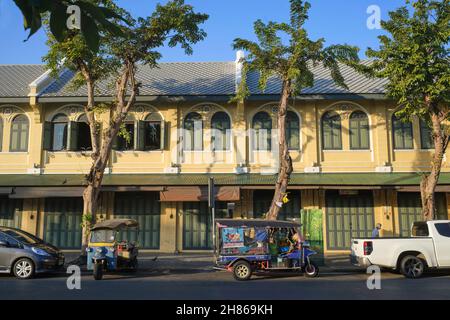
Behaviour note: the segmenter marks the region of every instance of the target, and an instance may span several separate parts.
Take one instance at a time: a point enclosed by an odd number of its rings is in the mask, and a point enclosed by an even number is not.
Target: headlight
[[[31,248],[34,253],[38,255],[45,256],[50,256],[50,254],[44,250],[43,250],[39,248],[31,247],[33,248]]]

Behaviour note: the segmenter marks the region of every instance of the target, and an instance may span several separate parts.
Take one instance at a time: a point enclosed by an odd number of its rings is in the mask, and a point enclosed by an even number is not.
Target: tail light
[[[370,255],[373,251],[373,242],[371,241],[365,241],[363,245],[364,247],[364,255]]]

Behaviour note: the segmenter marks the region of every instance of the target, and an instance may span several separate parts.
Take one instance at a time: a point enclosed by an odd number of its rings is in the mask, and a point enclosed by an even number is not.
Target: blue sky
[[[289,0],[185,0],[195,7],[196,11],[208,13],[211,17],[203,26],[209,35],[206,40],[194,46],[193,56],[186,56],[181,49],[162,48],[163,62],[174,61],[229,61],[234,60],[235,54],[231,45],[234,38],[238,37],[250,39],[254,39],[253,30],[253,22],[259,18],[265,21],[287,21],[289,13]],[[307,28],[312,39],[323,37],[327,40],[327,44],[344,43],[355,45],[361,48],[361,58],[367,47],[377,47],[378,43],[377,36],[381,34],[383,30],[369,30],[365,24],[369,16],[366,12],[369,5],[379,5],[384,20],[387,16],[388,12],[404,4],[405,0],[310,0],[312,6]],[[3,45],[0,51],[0,64],[26,64],[41,63],[41,57],[46,53],[45,36],[41,31],[27,42],[23,42],[27,35],[22,26],[22,19],[20,13],[11,0],[0,0],[0,38]],[[119,4],[130,11],[136,16],[150,14],[153,10],[156,3],[167,1],[143,0],[118,0]]]

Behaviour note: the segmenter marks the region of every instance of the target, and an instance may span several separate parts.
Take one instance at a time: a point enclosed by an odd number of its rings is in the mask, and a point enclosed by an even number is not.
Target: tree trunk
[[[282,93],[279,106],[278,114],[279,148],[279,158],[280,166],[273,199],[269,210],[266,216],[266,219],[271,220],[276,220],[283,205],[283,199],[286,193],[290,177],[293,170],[292,164],[292,160],[289,153],[288,144],[286,138],[286,120],[288,101],[291,94],[291,84],[290,80],[284,80],[283,82]]]
[[[121,125],[125,119],[130,109],[134,104],[138,91],[139,86],[136,82],[135,77],[135,68],[134,63],[128,62],[116,83],[116,99],[114,111],[111,114],[111,119],[110,124],[106,132],[102,133],[99,132],[95,121],[94,110],[95,103],[94,98],[94,85],[88,81],[88,103],[85,110],[87,115],[91,131],[91,137],[93,150],[92,155],[93,162],[89,173],[86,177],[86,187],[83,193],[83,199],[84,203],[83,208],[82,239],[81,256],[85,256],[87,247],[89,240],[89,232],[93,222],[95,222],[97,208],[104,172],[109,160],[111,154],[113,142],[120,130]],[[131,83],[132,92],[127,102],[126,101],[127,87]],[[85,78],[89,81],[89,76],[87,72]],[[101,146],[99,146],[99,137],[101,137]]]
[[[442,120],[438,113],[434,112],[431,114],[432,130],[432,136],[433,138],[435,151],[433,157],[431,165],[431,170],[429,174],[424,174],[420,186],[422,205],[422,212],[424,220],[428,221],[434,219],[435,213],[435,198],[434,196],[440,173],[443,159],[448,143],[448,136],[444,131],[441,125]]]

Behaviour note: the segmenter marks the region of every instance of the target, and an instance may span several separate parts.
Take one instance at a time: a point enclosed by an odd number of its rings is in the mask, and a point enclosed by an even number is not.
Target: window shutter
[[[140,120],[135,122],[135,138],[134,149],[136,150],[143,151],[145,148],[145,132],[146,122],[144,121],[140,121]]]
[[[200,120],[194,122],[194,133],[193,131],[194,137],[194,143],[193,150],[198,151],[204,150],[203,149],[203,122]]]
[[[78,149],[78,122],[72,121],[70,121],[68,125],[68,139],[67,144],[69,152],[70,151],[77,151]]]
[[[165,150],[166,144],[166,125],[165,121],[161,121],[161,127],[160,144],[160,148],[161,150]]]
[[[333,127],[333,139],[334,137],[333,145],[333,149],[342,149],[341,129],[340,118],[338,121],[337,118],[334,122]]]
[[[332,140],[330,127],[327,119],[326,121],[323,121],[323,125],[322,129],[323,135],[323,149],[331,149],[332,147],[332,143],[331,138]]]
[[[117,135],[113,138],[112,143],[112,150],[117,150],[118,148],[118,135]]]
[[[43,135],[43,149],[48,151],[52,149],[52,140],[51,142],[52,136],[52,123],[50,122],[44,122]]]

